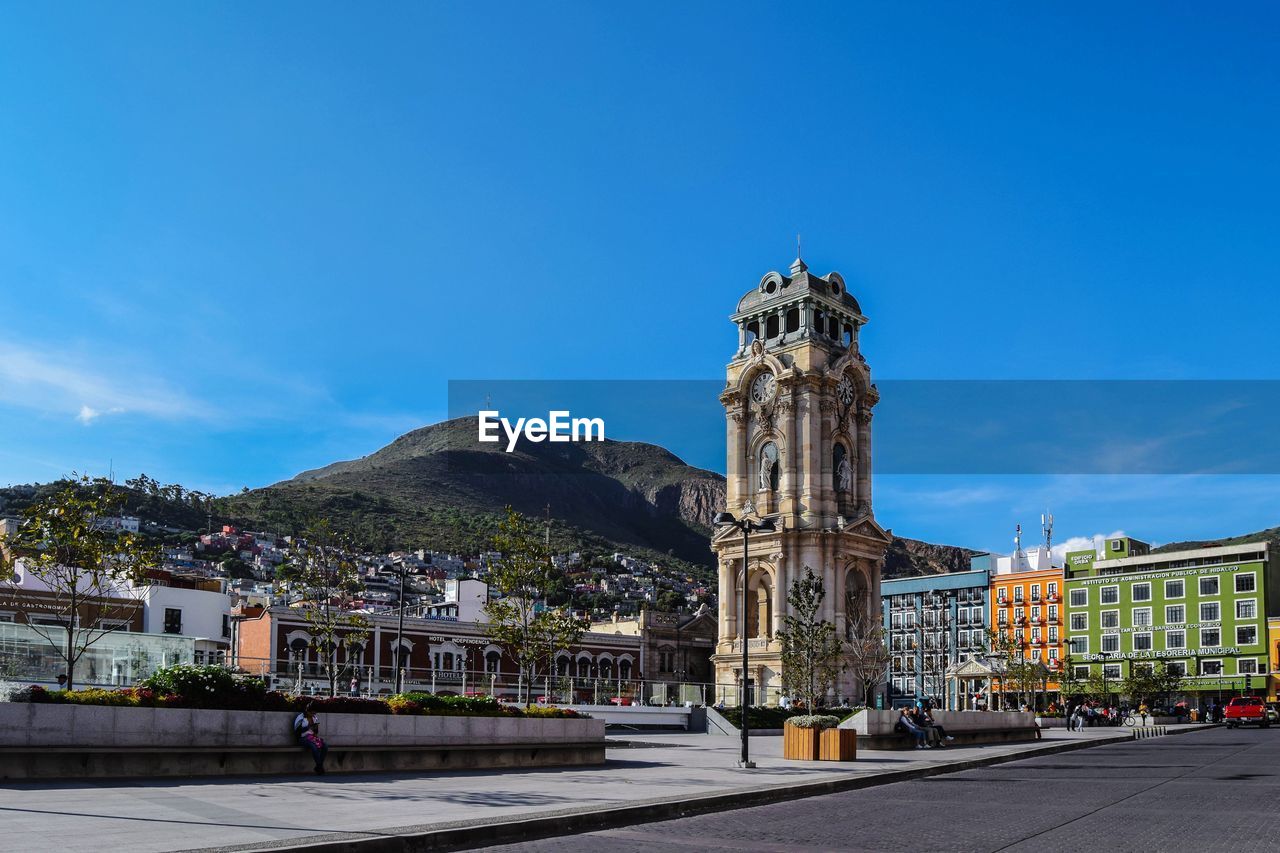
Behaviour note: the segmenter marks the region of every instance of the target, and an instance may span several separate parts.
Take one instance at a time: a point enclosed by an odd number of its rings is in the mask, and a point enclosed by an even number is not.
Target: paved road
[[[1217,851],[1274,851],[1280,849],[1280,733],[1275,729],[1215,730],[1129,742],[858,791],[581,835],[489,848],[493,851],[625,851],[724,850],[792,853],[799,850],[912,851],[1134,851]]]

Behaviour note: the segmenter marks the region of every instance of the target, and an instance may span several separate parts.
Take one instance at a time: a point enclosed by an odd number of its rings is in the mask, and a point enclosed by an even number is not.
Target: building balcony
[[[1056,593],[1052,593],[1047,595],[1045,600],[1049,603],[1054,604],[1060,603],[1060,596]]]

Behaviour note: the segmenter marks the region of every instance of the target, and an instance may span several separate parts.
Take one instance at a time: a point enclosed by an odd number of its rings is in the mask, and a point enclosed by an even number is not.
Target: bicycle
[[[1128,727],[1135,727],[1139,725],[1139,719],[1143,727],[1147,726],[1151,716],[1147,714],[1136,714],[1131,712],[1124,718],[1124,725]]]

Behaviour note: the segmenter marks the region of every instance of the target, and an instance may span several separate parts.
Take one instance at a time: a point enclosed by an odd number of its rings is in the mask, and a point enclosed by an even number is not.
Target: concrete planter
[[[96,748],[131,747],[296,747],[292,726],[295,713],[199,709],[145,708],[24,703],[0,703],[0,747],[73,747]],[[596,719],[558,719],[448,716],[411,716],[320,713],[321,734],[332,747],[425,746],[429,745],[567,743],[604,739],[604,721]]]
[[[308,771],[310,763],[292,732],[293,713],[8,703],[0,703],[0,779],[293,774]],[[328,768],[334,772],[397,772],[600,764],[605,759],[605,721],[594,719],[364,715],[319,714],[321,733],[329,747]]]

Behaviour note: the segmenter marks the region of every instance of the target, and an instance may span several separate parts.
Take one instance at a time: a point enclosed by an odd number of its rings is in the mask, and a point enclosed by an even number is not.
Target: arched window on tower
[[[759,338],[759,324],[755,321],[747,323],[746,328],[747,338],[746,342],[749,344]]]
[[[853,337],[853,328],[851,324],[845,324],[843,327],[842,342],[845,347],[849,347],[852,343]]]
[[[800,313],[799,308],[793,307],[786,312],[785,319],[785,331],[788,333],[793,333],[798,331],[800,326]]]
[[[766,338],[771,339],[777,337],[779,333],[778,317],[775,315],[770,315],[766,321]]]

